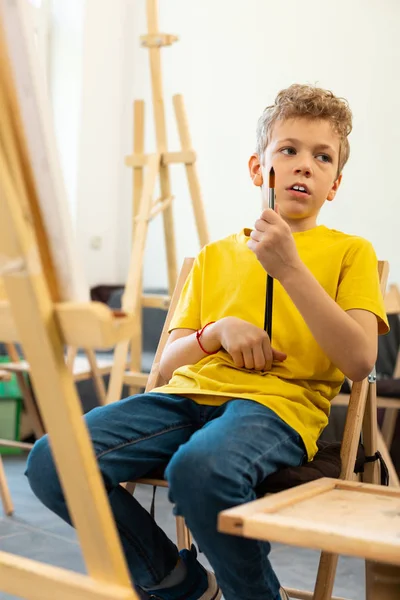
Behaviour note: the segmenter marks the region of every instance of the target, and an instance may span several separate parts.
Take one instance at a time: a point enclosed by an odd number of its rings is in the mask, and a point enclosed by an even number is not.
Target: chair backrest
[[[382,338],[380,338],[377,367],[378,373],[394,378],[400,378],[400,290],[396,284],[391,284],[389,287],[385,296],[385,307],[388,317],[391,329],[390,333]]]
[[[400,314],[400,290],[396,284],[390,284],[386,292],[384,300],[385,300],[385,310],[388,315]]]
[[[172,296],[168,312],[164,324],[149,377],[147,383],[145,392],[149,392],[154,388],[162,384],[161,377],[159,371],[160,360],[168,338],[168,334],[169,326],[175,310],[186,279],[189,274],[195,259],[187,257],[184,261]]]
[[[341,479],[351,479],[353,474],[365,413],[368,399],[376,402],[376,383],[374,378],[367,377],[360,382],[353,383],[351,390],[346,417],[341,449],[342,470],[341,475]],[[379,260],[378,267],[380,286],[383,297],[385,293],[388,278],[389,268],[388,262]],[[374,407],[368,407],[368,421],[371,428],[375,428],[377,418],[376,403]]]

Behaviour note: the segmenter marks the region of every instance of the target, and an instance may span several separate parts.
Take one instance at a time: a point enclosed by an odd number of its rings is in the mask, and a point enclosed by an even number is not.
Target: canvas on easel
[[[179,152],[169,152],[168,147],[161,67],[161,49],[177,41],[177,36],[159,32],[158,0],[146,0],[148,33],[141,37],[141,45],[149,51],[154,124],[156,139],[156,152],[149,154],[144,153],[144,138],[145,106],[142,100],[135,101],[133,112],[134,133],[133,138],[133,154],[125,158],[125,164],[133,170],[133,223],[132,232],[133,240],[130,267],[122,303],[123,310],[131,312],[134,318],[131,340],[120,345],[116,348],[107,396],[107,403],[120,399],[123,384],[129,384],[132,395],[145,387],[149,376],[141,370],[142,340],[142,323],[141,319],[142,307],[147,307],[168,309],[173,291],[177,283],[178,269],[176,254],[172,191],[170,177],[170,167],[174,164],[185,165],[188,185],[200,247],[210,242],[196,165],[196,154],[193,149],[182,95],[173,96],[173,103],[181,147]],[[142,285],[142,275],[145,247],[149,222],[161,213],[163,219],[168,275],[168,295],[157,295],[143,294]],[[157,181],[159,184],[161,197],[153,199]],[[126,370],[127,362],[130,349],[130,367]]]
[[[62,188],[62,181],[57,162],[56,146],[48,121],[50,113],[41,90],[35,56],[25,22],[24,0],[0,0],[0,271],[8,301],[2,303],[0,314],[0,339],[10,334],[10,321],[15,326],[31,369],[31,377],[42,418],[51,438],[52,450],[72,520],[76,528],[88,574],[83,575],[0,551],[0,589],[11,595],[39,600],[84,598],[90,600],[138,600],[129,575],[103,483],[84,421],[73,379],[64,358],[64,346],[96,348],[108,348],[130,337],[132,315],[121,313],[115,314],[104,305],[88,301],[88,292],[81,275],[73,241],[72,229]]]

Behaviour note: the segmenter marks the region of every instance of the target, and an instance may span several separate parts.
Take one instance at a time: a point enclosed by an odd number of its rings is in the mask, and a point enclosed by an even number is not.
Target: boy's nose
[[[303,164],[294,169],[294,173],[297,175],[302,175],[308,177],[309,177],[312,175],[312,171],[310,166],[306,164]]]

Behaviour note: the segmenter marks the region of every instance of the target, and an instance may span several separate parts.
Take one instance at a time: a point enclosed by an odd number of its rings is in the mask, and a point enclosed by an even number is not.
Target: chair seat
[[[341,455],[340,457],[341,445],[339,442],[331,443],[318,441],[318,451],[313,460],[298,467],[286,467],[267,477],[257,489],[256,492],[258,496],[263,496],[270,493],[276,493],[324,477],[335,478],[339,478],[341,471]],[[363,446],[360,444],[358,449],[356,463],[354,471],[356,474],[362,472],[365,464],[365,454]],[[140,479],[153,479],[165,480],[164,472],[167,466],[166,464],[153,470]]]
[[[319,441],[317,444],[318,450],[313,460],[298,467],[286,467],[268,476],[256,490],[258,496],[261,496],[272,493],[277,493],[320,478],[327,477],[336,479],[340,477],[341,469],[341,442],[336,442],[332,443]],[[359,473],[363,472],[365,461],[365,454],[363,446],[359,444],[354,472]]]

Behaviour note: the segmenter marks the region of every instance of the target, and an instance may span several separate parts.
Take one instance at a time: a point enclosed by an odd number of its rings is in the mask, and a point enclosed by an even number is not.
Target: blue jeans
[[[153,469],[167,463],[166,477],[169,483],[169,498],[175,504],[174,513],[184,517],[199,546],[211,564],[226,600],[277,600],[279,596],[279,583],[269,561],[270,544],[219,533],[217,529],[217,516],[220,511],[256,499],[255,487],[270,474],[285,466],[300,466],[306,457],[303,443],[298,433],[280,419],[273,411],[252,400],[233,399],[218,407],[201,405],[183,396],[152,393],[135,396],[92,410],[85,417],[133,581],[138,585],[148,588],[158,585],[175,566],[178,559],[178,549],[138,501],[118,484],[144,476]],[[70,519],[51,453],[48,436],[44,436],[35,445],[28,459],[27,474],[33,492],[50,509],[70,524]]]

